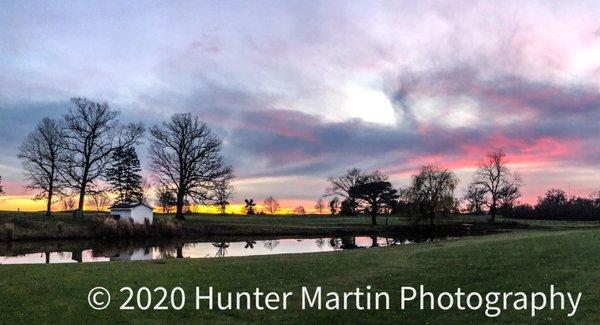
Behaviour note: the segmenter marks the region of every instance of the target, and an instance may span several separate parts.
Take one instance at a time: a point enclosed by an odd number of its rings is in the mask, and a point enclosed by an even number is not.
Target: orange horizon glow
[[[46,210],[46,201],[42,200],[33,200],[31,196],[23,195],[8,195],[0,197],[0,211],[42,212]],[[305,205],[309,201],[295,200],[281,200],[279,204],[286,201],[286,205],[281,207],[275,214],[278,215],[287,215],[292,214],[295,207],[302,205],[305,209],[307,214],[318,214],[312,205]],[[220,211],[216,206],[195,204],[191,208],[192,213],[220,214]],[[244,204],[238,203],[234,203],[227,206],[226,211],[227,214],[244,214]],[[57,212],[63,211],[60,201],[52,204],[52,211]],[[254,212],[258,213],[265,210],[265,206],[261,204],[256,204]],[[87,204],[84,204],[84,211],[96,211]],[[154,211],[158,213],[162,212],[161,208],[155,206]],[[324,209],[324,214],[327,214],[328,209]],[[169,212],[174,213],[174,208]],[[295,202],[298,204],[289,204]]]

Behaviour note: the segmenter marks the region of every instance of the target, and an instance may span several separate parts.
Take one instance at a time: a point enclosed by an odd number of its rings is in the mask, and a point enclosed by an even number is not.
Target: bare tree
[[[522,182],[520,175],[514,172],[507,180],[506,184],[501,188],[499,199],[499,206],[504,209],[508,208],[509,209],[513,208],[517,201],[522,195],[520,190]]]
[[[321,214],[325,208],[325,205],[322,198],[323,197],[319,197],[314,207],[317,212],[317,213]]]
[[[264,203],[266,211],[270,214],[274,214],[278,211],[280,207],[279,203],[274,197],[270,196],[266,198],[263,203]]]
[[[254,201],[254,199],[245,199],[244,202],[245,202],[244,211],[246,215],[254,215],[255,213],[254,209],[255,209],[256,204]]]
[[[306,211],[304,207],[302,206],[298,206],[293,210],[295,211],[293,211],[295,215],[305,215],[306,213]]]
[[[223,180],[231,177],[232,168],[225,165],[220,154],[222,143],[221,139],[213,135],[207,125],[196,117],[189,114],[174,114],[169,121],[162,124],[153,126],[150,131],[150,148],[151,166],[156,182],[162,186],[176,193],[176,218],[183,219],[184,215],[183,210],[186,199],[199,203],[207,203],[213,196],[210,192],[214,190],[216,184]]]
[[[517,191],[521,185],[519,177],[511,172],[507,166],[506,154],[502,150],[498,150],[488,154],[480,163],[474,177],[473,183],[478,186],[484,189],[486,194],[486,204],[488,205],[492,223],[495,221],[495,217],[503,195],[509,191]]]
[[[458,182],[455,174],[446,169],[442,169],[435,166],[429,165],[423,167],[418,175],[413,175],[410,190],[413,200],[422,217],[430,219],[430,225],[433,226],[435,218],[442,214],[449,214],[453,210],[455,201],[453,194]]]
[[[360,169],[356,168],[352,168],[347,171],[345,175],[337,177],[329,177],[328,180],[330,184],[326,189],[325,196],[340,196],[347,200],[352,214],[355,214],[357,209],[357,199],[350,194],[350,189],[364,180],[365,176]]]
[[[92,190],[95,181],[103,177],[110,162],[110,155],[119,148],[129,147],[137,143],[145,130],[141,124],[130,124],[123,128],[117,121],[119,112],[109,108],[108,103],[98,103],[82,98],[72,98],[73,106],[64,118],[65,128],[64,148],[66,153],[64,162],[59,169],[62,178],[70,188],[78,192],[79,199],[78,204],[78,213],[82,215],[86,192]]]
[[[467,189],[463,199],[466,203],[468,211],[475,214],[481,214],[483,210],[483,207],[486,203],[485,197],[486,191],[485,189],[473,183],[471,183]]]
[[[220,214],[225,214],[227,206],[231,203],[229,201],[233,195],[234,188],[230,183],[230,179],[225,179],[216,183],[214,187],[214,204],[219,210]]]
[[[97,192],[90,194],[88,200],[88,204],[92,207],[97,211],[105,211],[106,209],[110,204],[110,199],[107,194],[103,191],[97,191]]]
[[[60,159],[64,158],[64,147],[62,143],[64,135],[63,127],[55,120],[48,118],[44,118],[28,136],[20,147],[18,157],[21,161],[26,172],[26,176],[29,180],[28,188],[36,191],[35,200],[46,200],[46,215],[51,217],[53,195],[61,191],[62,185],[59,180],[58,168]]]

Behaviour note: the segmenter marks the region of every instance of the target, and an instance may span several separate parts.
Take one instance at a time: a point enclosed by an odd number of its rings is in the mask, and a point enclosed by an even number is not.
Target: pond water
[[[208,258],[234,256],[245,256],[336,251],[346,249],[352,249],[398,245],[405,245],[415,243],[412,241],[381,237],[346,236],[335,238],[297,238],[262,240],[231,240],[183,242],[143,243],[127,242],[115,243],[87,242],[83,243],[69,242],[59,245],[52,243],[17,243],[0,245],[0,264],[70,263],[137,260],[153,260],[171,258]]]

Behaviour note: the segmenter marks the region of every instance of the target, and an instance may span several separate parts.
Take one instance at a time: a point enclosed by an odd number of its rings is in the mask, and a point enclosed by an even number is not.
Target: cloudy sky
[[[531,202],[548,187],[560,187],[573,194],[585,194],[600,189],[600,21],[600,3],[593,1],[465,1],[279,1],[131,2],[125,5],[119,1],[52,2],[0,1],[0,171],[7,194],[0,203],[0,209],[26,203],[23,172],[16,157],[18,144],[43,116],[59,117],[68,109],[70,97],[79,96],[106,102],[121,111],[122,121],[141,121],[152,126],[176,112],[192,112],[208,123],[224,140],[224,155],[236,171],[236,202],[250,196],[258,200],[272,194],[290,207],[299,203],[309,207],[325,188],[327,176],[343,173],[347,168],[378,169],[390,174],[395,186],[407,185],[410,175],[423,164],[433,163],[453,169],[461,179],[461,190],[468,183],[475,164],[487,152],[502,147],[508,154],[512,167],[524,176],[524,201]],[[144,146],[139,151],[144,164],[149,160]]]

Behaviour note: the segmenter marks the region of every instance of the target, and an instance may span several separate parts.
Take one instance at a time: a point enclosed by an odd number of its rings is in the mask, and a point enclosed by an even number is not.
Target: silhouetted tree
[[[176,193],[176,219],[184,219],[184,204],[186,199],[199,203],[205,203],[215,196],[210,193],[218,182],[231,177],[232,173],[232,168],[224,164],[223,159],[220,153],[223,141],[214,135],[205,123],[188,113],[189,114],[174,114],[169,121],[162,124],[153,126],[150,131],[150,148],[151,168],[156,178],[157,183]]]
[[[593,204],[595,207],[600,209],[600,191],[595,191],[589,195],[589,199],[592,200]]]
[[[65,134],[63,130],[63,126],[54,120],[49,118],[44,118],[27,137],[24,142],[19,148],[18,158],[21,160],[29,181],[28,188],[33,190],[37,193],[34,199],[39,200],[46,199],[46,217],[51,215],[53,196],[61,192],[62,184],[60,183],[58,169],[60,159],[64,159],[64,146],[62,142]]]
[[[362,170],[356,168],[352,168],[347,171],[345,175],[337,177],[329,177],[328,180],[330,184],[326,189],[325,196],[332,196],[336,195],[342,197],[348,201],[348,205],[350,209],[352,215],[356,214],[357,208],[357,198],[353,197],[350,191],[351,188],[361,182],[364,182],[365,175],[360,171]]]
[[[512,174],[507,166],[506,155],[502,150],[498,150],[487,155],[484,160],[481,161],[476,172],[475,173],[473,182],[475,185],[484,189],[486,194],[486,204],[488,205],[491,218],[493,223],[503,194],[507,192],[509,188],[517,187],[517,192],[520,185],[520,181],[517,175]]]
[[[279,203],[274,197],[270,196],[266,198],[263,203],[267,212],[272,215],[274,214],[278,211],[280,207]]]
[[[352,209],[351,203],[346,199],[345,199],[340,203],[339,214],[342,215],[346,216],[353,215],[354,211]]]
[[[516,202],[521,197],[521,193],[520,189],[521,185],[521,176],[515,173],[511,177],[507,179],[507,183],[501,189],[498,202],[500,207],[504,209],[512,209]]]
[[[305,208],[302,206],[298,206],[293,210],[295,211],[293,211],[295,215],[305,215],[306,213]]]
[[[220,214],[225,214],[227,206],[231,203],[229,201],[233,195],[233,187],[230,183],[230,179],[223,179],[215,184],[214,191],[214,204],[219,210]]]
[[[465,194],[464,199],[467,205],[467,208],[470,213],[477,214],[481,214],[483,211],[483,207],[486,203],[485,197],[486,191],[485,189],[475,184],[471,183],[467,189]]]
[[[443,214],[449,214],[453,209],[455,200],[453,196],[458,180],[454,174],[448,170],[431,165],[421,167],[419,174],[412,176],[412,183],[410,189],[411,194],[415,205],[419,211],[421,216],[430,220],[430,225],[433,226],[435,218]]]
[[[4,193],[4,191],[2,185],[2,178],[0,175],[0,195],[3,195]]]
[[[255,213],[254,209],[256,205],[256,204],[253,199],[245,199],[245,204],[244,208],[246,215],[254,215]]]
[[[330,213],[333,215],[337,213],[338,212],[340,203],[339,202],[339,198],[336,196],[331,199],[329,203]]]
[[[159,187],[157,190],[157,202],[161,208],[163,213],[170,213],[170,208],[176,204],[176,200],[175,196],[172,191],[167,188],[163,187]]]
[[[116,193],[117,196],[115,200],[118,203],[138,202],[142,200],[143,194],[140,162],[134,147],[119,147],[111,154],[111,162],[106,171],[106,179],[110,186],[110,191]]]
[[[82,215],[86,192],[91,189],[95,181],[105,176],[105,172],[111,161],[111,154],[119,148],[132,146],[137,143],[145,131],[141,124],[130,124],[124,128],[116,121],[120,112],[110,109],[107,103],[98,103],[82,98],[72,98],[73,106],[64,117],[65,132],[64,141],[65,158],[59,169],[62,178],[70,188],[77,192],[79,197],[77,213]]]
[[[317,213],[321,214],[325,208],[325,206],[322,197],[321,198],[320,196],[316,202],[315,207],[314,207]]]
[[[535,206],[536,214],[539,214],[551,219],[555,219],[560,218],[561,214],[564,214],[565,208],[569,202],[567,195],[564,190],[558,189],[553,188],[548,190],[543,197],[538,197],[538,201]]]
[[[391,183],[387,181],[387,176],[375,170],[374,172],[369,174],[350,189],[350,195],[358,200],[359,204],[361,203],[365,205],[365,209],[371,214],[372,227],[376,226],[377,222],[376,219],[378,214],[385,210],[390,208],[388,204],[398,198],[397,190],[393,188]]]
[[[107,194],[103,191],[99,191],[89,195],[88,201],[88,205],[92,207],[97,211],[104,211],[110,204],[110,199]]]

